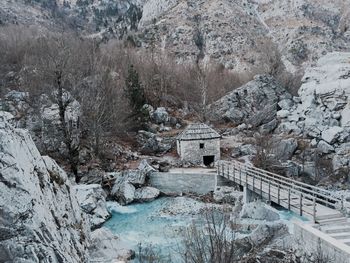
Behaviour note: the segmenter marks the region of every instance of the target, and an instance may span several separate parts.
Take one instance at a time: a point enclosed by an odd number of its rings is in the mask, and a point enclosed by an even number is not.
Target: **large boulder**
[[[137,189],[136,189],[134,197],[135,201],[140,202],[147,202],[155,200],[160,194],[160,191],[157,189],[153,187],[142,187]]]
[[[104,228],[94,230],[91,234],[91,246],[89,247],[90,257],[90,262],[104,262],[109,263],[122,262],[126,262],[133,259],[135,256],[135,251],[125,248],[119,238],[111,233],[108,229]]]
[[[90,219],[91,228],[93,229],[97,228],[103,224],[106,220],[110,218],[111,216],[107,209],[106,202],[106,195],[104,191],[101,186],[102,185],[96,184],[91,184],[89,185],[77,185],[73,187],[79,204],[83,211],[87,214]]]
[[[132,184],[127,181],[122,181],[120,182],[116,182],[113,187],[111,191],[111,196],[119,203],[125,205],[130,203],[134,201],[135,195],[135,188]]]
[[[64,171],[59,167],[55,161],[48,157],[42,157],[27,131],[19,129],[15,129],[5,121],[1,119],[0,124],[0,214],[0,262],[88,262],[89,258],[87,249],[90,241],[90,228],[87,217],[82,213],[71,185]]]
[[[165,108],[163,107],[159,107],[154,111],[153,111],[152,115],[152,119],[155,123],[160,124],[164,124],[168,122],[169,120],[169,115]]]
[[[280,217],[277,210],[265,204],[260,201],[256,201],[258,202],[253,202],[245,204],[242,209],[240,216],[242,218],[247,218],[256,220],[275,221],[280,219]]]
[[[258,75],[251,81],[239,88],[231,92],[209,106],[210,118],[213,120],[226,120],[238,125],[242,123],[246,123],[256,127],[270,122],[275,118],[278,108],[277,104],[280,100],[291,98],[291,95],[281,86],[277,82],[274,78],[266,75]]]
[[[141,152],[145,154],[165,153],[171,150],[175,142],[174,139],[170,138],[164,138],[157,136],[157,134],[151,132],[140,130],[137,136],[137,140],[141,148]]]
[[[267,243],[271,242],[272,239],[280,238],[283,235],[288,235],[288,227],[284,224],[280,222],[276,222],[278,223],[266,224],[260,224],[252,233],[249,237],[253,245],[254,246],[258,246],[264,242]]]
[[[298,143],[296,139],[294,138],[289,138],[287,139],[282,139],[275,143],[275,146],[273,150],[274,153],[276,158],[282,161],[284,161],[288,160],[292,157],[298,146]]]
[[[234,187],[224,186],[222,186],[214,191],[213,197],[216,203],[224,203],[228,204],[235,205],[243,199],[243,194],[241,191],[237,191]]]

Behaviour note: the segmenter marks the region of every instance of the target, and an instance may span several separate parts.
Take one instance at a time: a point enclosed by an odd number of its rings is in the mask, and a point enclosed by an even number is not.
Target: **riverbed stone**
[[[134,199],[138,202],[149,202],[154,200],[159,196],[160,192],[159,190],[153,187],[147,187],[144,187],[136,189]]]
[[[265,204],[260,201],[256,201],[258,202],[253,202],[245,204],[242,209],[240,216],[242,218],[246,218],[258,220],[275,221],[280,219],[280,217],[277,210]]]

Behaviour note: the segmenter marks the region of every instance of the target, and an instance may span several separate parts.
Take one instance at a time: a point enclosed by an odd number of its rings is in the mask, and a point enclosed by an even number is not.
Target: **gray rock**
[[[159,107],[153,112],[152,117],[153,121],[158,124],[164,124],[168,122],[169,120],[169,115],[165,108],[163,107]]]
[[[141,170],[127,170],[122,172],[122,176],[124,181],[128,182],[136,186],[140,186],[145,184],[147,175],[149,174],[149,170],[145,169]]]
[[[126,181],[122,181],[120,184],[120,182],[116,182],[113,187],[110,194],[117,202],[123,205],[129,204],[130,203],[134,201],[135,195],[135,187],[130,183]]]
[[[255,155],[257,154],[257,150],[255,146],[251,144],[244,144],[246,145],[241,145],[240,147],[240,151],[243,156],[246,155]]]
[[[159,137],[154,133],[149,132],[141,130],[138,133],[137,140],[139,144],[141,147],[141,152],[145,154],[149,154],[164,153],[170,151],[174,144],[174,139],[166,139]]]
[[[77,185],[73,187],[76,196],[79,204],[82,209],[88,216],[90,218],[91,228],[94,229],[98,227],[111,217],[111,216],[107,209],[106,202],[106,195],[100,184],[91,184],[89,185]]]
[[[317,144],[317,147],[322,153],[327,154],[333,152],[334,152],[334,147],[330,145],[326,142],[322,140]]]
[[[249,237],[254,246],[258,246],[264,242],[271,242],[272,239],[280,238],[281,236],[289,234],[288,233],[288,228],[285,224],[281,223],[275,223],[271,224],[264,224],[258,225],[258,226],[252,233]]]
[[[144,174],[149,175],[151,173],[156,171],[156,169],[149,164],[146,159],[143,159],[140,163],[138,167],[138,170],[142,171]]]
[[[273,151],[275,155],[279,160],[284,161],[289,160],[293,155],[298,146],[298,143],[296,139],[294,138],[290,138],[288,139],[283,139],[277,142]]]
[[[91,234],[91,244],[89,248],[90,255],[89,255],[91,262],[126,262],[133,259],[135,256],[135,251],[125,248],[119,238],[111,233],[108,229],[104,228],[94,230]]]
[[[150,104],[147,104],[143,105],[143,106],[141,110],[146,115],[151,118],[153,114],[154,110],[153,106],[149,105]]]
[[[159,190],[153,187],[141,187],[143,188],[136,189],[134,199],[138,202],[147,202],[155,200],[158,196],[159,196],[160,192]]]
[[[290,114],[288,110],[281,110],[277,112],[277,117],[282,118],[287,118],[289,115]]]
[[[42,157],[27,131],[20,129],[15,129],[5,121],[0,121],[0,128],[0,182],[0,220],[1,224],[0,231],[0,261],[9,262],[39,262],[39,258],[50,260],[54,262],[89,262],[88,249],[90,236],[90,227],[86,215],[82,213],[75,196],[70,190],[71,186],[66,174],[51,157]]]
[[[268,134],[270,133],[277,127],[278,123],[277,119],[273,119],[273,120],[267,123],[260,126],[259,130],[261,134]]]
[[[331,127],[326,130],[325,129],[322,133],[322,139],[327,142],[327,143],[332,144],[337,141],[337,140],[339,136],[343,131],[344,129],[341,127],[340,127],[334,126],[336,127]]]
[[[278,106],[283,110],[287,110],[291,109],[294,104],[293,100],[291,99],[284,99],[278,102]]]
[[[235,205],[242,200],[243,196],[243,194],[241,191],[237,191],[234,187],[224,186],[222,186],[214,191],[213,197],[216,203],[224,203],[228,204]]]
[[[258,220],[275,221],[280,219],[280,217],[277,210],[265,204],[260,201],[256,201],[258,202],[253,202],[245,204],[244,205],[240,214],[241,219],[242,218],[246,218]]]
[[[277,108],[277,104],[281,96],[287,93],[285,89],[280,86],[272,77],[264,75],[258,75],[251,81],[239,88],[231,92],[209,106],[209,110],[210,114],[209,118],[213,120],[227,120],[238,125],[244,122],[256,127],[271,121],[276,117]]]

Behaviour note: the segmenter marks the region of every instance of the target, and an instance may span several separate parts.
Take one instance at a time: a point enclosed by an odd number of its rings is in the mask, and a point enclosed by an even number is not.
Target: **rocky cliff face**
[[[334,171],[338,173],[344,173],[349,169],[350,145],[350,105],[349,101],[350,93],[350,53],[342,53],[337,52],[328,54],[320,59],[313,67],[308,68],[303,78],[303,83],[299,91],[300,103],[299,103],[288,109],[288,114],[280,114],[281,123],[277,131],[285,133],[293,133],[297,135],[310,138],[310,145],[323,155],[329,155],[332,161]]]
[[[269,123],[275,119],[277,115],[278,105],[277,103],[282,100],[290,100],[292,97],[273,77],[265,75],[258,75],[251,81],[226,95],[211,105],[208,111],[210,113],[213,120],[217,120],[224,119],[237,125],[244,123],[253,127],[257,127]],[[276,126],[278,122],[274,121],[274,126]]]
[[[269,61],[276,51],[280,53],[284,64],[288,70],[293,72],[301,65],[308,65],[325,53],[336,50],[342,51],[347,50],[350,37],[348,26],[349,1],[312,1],[308,0],[296,1],[280,1],[276,0],[260,1],[249,0],[245,1],[226,0],[206,1],[186,1],[174,0],[170,1],[148,0],[143,7],[143,14],[139,27],[139,37],[144,46],[156,45],[161,51],[169,51],[181,60],[196,59],[198,55],[202,56],[206,61],[210,59],[223,64],[227,67],[240,71],[252,70],[269,71]]]
[[[232,157],[250,156],[252,160],[257,161],[255,157],[260,154],[266,155],[265,168],[278,167],[287,175],[310,175],[318,181],[326,176],[337,182],[346,182],[349,177],[350,139],[350,106],[349,102],[350,92],[350,52],[333,52],[321,57],[316,63],[306,69],[298,95],[293,97],[276,83],[271,77],[259,76],[245,85],[231,92],[210,106],[211,112],[215,120],[225,120],[236,125],[232,130],[228,129],[226,135],[235,135],[235,140],[241,140],[243,144],[235,148],[232,153]]]
[[[204,59],[204,62],[213,61],[239,72],[271,72],[271,64],[280,55],[285,67],[292,72],[309,65],[327,52],[349,50],[350,36],[349,24],[350,0],[321,1],[301,0],[266,0],[262,1],[248,0],[138,0],[108,1],[96,0],[92,1],[82,0],[59,0],[43,1],[33,0],[29,1],[19,0],[15,1],[5,0],[0,9],[0,19],[3,24],[17,23],[22,24],[38,24],[45,27],[53,27],[65,24],[83,33],[94,37],[126,39],[134,45],[162,53],[166,52],[176,57],[179,62]]]
[[[4,119],[0,117],[0,251],[0,262],[88,262],[89,231],[90,227],[77,202],[66,174],[51,158],[46,156],[42,157],[36,147],[28,132],[11,127]]]

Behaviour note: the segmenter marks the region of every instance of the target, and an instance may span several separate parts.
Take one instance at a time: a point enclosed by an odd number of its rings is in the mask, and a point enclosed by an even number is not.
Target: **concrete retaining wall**
[[[308,253],[316,253],[321,252],[324,256],[328,257],[329,262],[340,263],[350,263],[350,247],[339,241],[335,239],[316,229],[310,225],[299,222],[294,222],[294,235],[299,246],[299,248],[303,250]]]
[[[149,181],[150,185],[158,189],[162,192],[166,194],[196,193],[197,194],[206,194],[212,191],[214,191],[216,174],[210,173],[204,174],[206,173],[167,173],[155,172],[150,175],[150,179]]]

